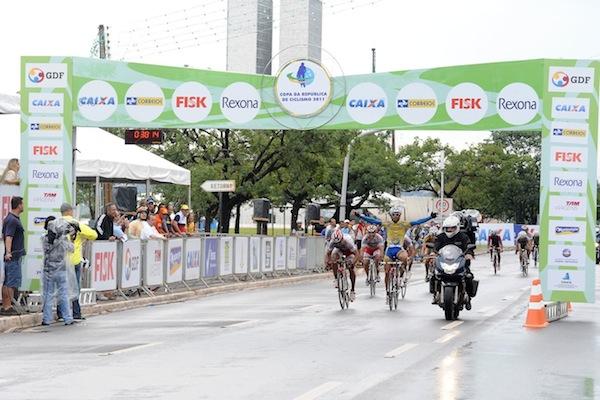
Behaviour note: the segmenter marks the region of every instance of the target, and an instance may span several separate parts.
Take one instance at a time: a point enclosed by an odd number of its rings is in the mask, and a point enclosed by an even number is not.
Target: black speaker
[[[262,199],[257,199],[253,200],[253,208],[254,206],[253,219],[254,221],[269,222],[270,218],[269,213],[270,215],[271,204],[269,200],[264,198]]]
[[[319,222],[320,218],[320,205],[315,203],[311,203],[307,205],[306,210],[306,220],[308,224],[316,223]]]
[[[112,193],[114,201],[120,211],[131,212],[137,209],[137,187],[114,187]]]

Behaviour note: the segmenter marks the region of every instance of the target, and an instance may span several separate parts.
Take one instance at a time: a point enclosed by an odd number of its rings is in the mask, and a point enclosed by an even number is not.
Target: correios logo
[[[212,97],[210,92],[203,84],[196,82],[185,82],[178,87],[173,93],[171,103],[172,108],[176,116],[181,120],[185,122],[192,123],[198,122],[206,118],[210,113],[212,105]]]
[[[139,81],[130,86],[125,95],[125,109],[132,119],[141,122],[149,122],[154,120],[160,116],[164,109],[164,103],[165,99],[161,88],[155,83],[148,81]]]
[[[477,85],[473,83],[467,82],[458,85],[451,89],[448,94],[446,100],[446,110],[451,119],[462,125],[471,125],[480,121],[486,114],[488,106],[488,99],[486,93]]]
[[[369,125],[377,122],[385,115],[387,108],[387,96],[384,90],[379,86],[373,83],[365,82],[354,86],[349,92],[347,96],[346,109],[350,117],[354,120],[362,124]]]
[[[425,84],[420,82],[414,82],[403,87],[398,93],[396,99],[396,110],[401,119],[412,125],[417,125],[426,123],[431,120],[437,111],[438,101],[435,93],[432,88]]]
[[[555,128],[552,130],[553,136],[569,137],[582,138],[586,137],[587,131],[583,129],[579,129],[559,128]]]

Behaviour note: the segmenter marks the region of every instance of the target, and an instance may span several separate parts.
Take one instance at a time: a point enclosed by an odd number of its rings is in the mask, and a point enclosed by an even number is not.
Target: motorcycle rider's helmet
[[[377,231],[377,227],[374,225],[369,225],[367,228],[367,233],[372,234],[376,233]]]
[[[459,231],[460,226],[460,222],[459,218],[453,215],[450,216],[444,220],[442,227],[443,231],[449,239],[456,235]]]
[[[336,229],[333,233],[331,239],[332,242],[336,244],[341,242],[343,240],[344,236],[341,230],[340,229]]]

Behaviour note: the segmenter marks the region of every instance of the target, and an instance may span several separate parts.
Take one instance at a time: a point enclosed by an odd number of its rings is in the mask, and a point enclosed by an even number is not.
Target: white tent
[[[169,183],[189,186],[191,182],[191,176],[190,171],[174,164],[140,147],[133,145],[125,145],[124,140],[108,132],[98,128],[77,128],[76,145],[76,175],[78,179],[94,179],[98,177],[104,180],[124,180],[144,182],[148,181]],[[0,171],[10,158],[20,158],[20,114],[11,114],[9,115],[0,115]]]

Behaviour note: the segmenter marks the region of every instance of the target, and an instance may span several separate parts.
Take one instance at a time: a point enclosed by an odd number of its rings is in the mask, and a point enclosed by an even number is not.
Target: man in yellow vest
[[[70,223],[80,226],[73,241],[74,247],[74,251],[70,256],[70,260],[75,269],[78,285],[78,291],[80,290],[81,284],[81,272],[83,257],[82,253],[83,243],[87,240],[97,240],[97,232],[85,224],[82,224],[73,217],[73,207],[67,203],[62,203],[60,210],[63,218]],[[77,297],[72,303],[73,318],[76,320],[81,320],[85,319],[81,313],[81,308]]]

